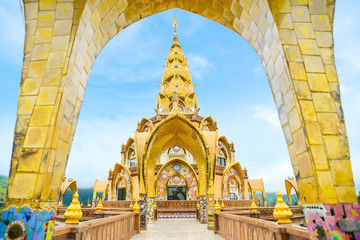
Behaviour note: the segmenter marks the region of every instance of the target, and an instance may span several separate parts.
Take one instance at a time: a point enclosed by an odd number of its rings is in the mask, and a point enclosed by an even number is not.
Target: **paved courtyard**
[[[222,240],[223,238],[216,234],[212,231],[207,229],[207,224],[201,224],[194,219],[160,219],[156,221],[156,223],[147,225],[148,229],[145,231],[141,231],[141,233],[135,236],[130,240],[144,240],[142,239],[157,240],[177,239],[186,240]]]

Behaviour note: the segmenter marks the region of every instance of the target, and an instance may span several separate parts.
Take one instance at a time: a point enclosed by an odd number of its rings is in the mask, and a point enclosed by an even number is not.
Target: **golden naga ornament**
[[[78,199],[79,196],[77,190],[73,197],[72,202],[65,212],[64,216],[66,220],[65,224],[77,224],[79,223],[79,219],[81,219],[83,215],[81,208],[80,203]]]
[[[277,192],[277,202],[275,206],[273,216],[278,220],[277,223],[282,224],[290,224],[292,223],[291,219],[293,215],[288,205],[285,203],[279,190]]]

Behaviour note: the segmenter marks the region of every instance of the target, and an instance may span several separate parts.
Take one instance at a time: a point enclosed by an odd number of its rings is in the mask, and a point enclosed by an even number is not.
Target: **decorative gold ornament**
[[[97,211],[102,211],[103,210],[103,206],[101,200],[99,200],[97,207],[96,206]]]
[[[139,212],[140,208],[140,207],[137,201],[136,201],[133,207],[133,211],[135,212]]]
[[[222,201],[221,206],[222,209],[226,208],[225,207],[224,201]]]
[[[83,215],[80,204],[78,198],[79,196],[77,190],[76,192],[73,196],[72,202],[65,212],[64,216],[66,220],[65,224],[78,224],[79,222],[79,220]]]
[[[256,212],[258,207],[257,206],[255,203],[254,198],[252,199],[252,203],[250,207],[250,208],[252,212]]]
[[[200,211],[200,206],[199,201],[196,206],[198,210],[199,209]]]
[[[277,223],[282,224],[288,224],[292,223],[291,218],[293,215],[288,205],[285,203],[279,190],[277,192],[277,202],[275,206],[273,216],[278,220]]]
[[[216,212],[221,212],[221,207],[217,199],[215,206],[214,204],[214,208]]]
[[[133,205],[131,200],[131,203],[129,207],[131,209],[133,209]]]
[[[302,206],[303,203],[302,203],[300,199],[298,201],[298,205],[301,206]]]
[[[154,210],[158,209],[157,208],[157,205],[155,201],[154,206]]]
[[[58,207],[62,207],[63,206],[62,202],[59,202]]]

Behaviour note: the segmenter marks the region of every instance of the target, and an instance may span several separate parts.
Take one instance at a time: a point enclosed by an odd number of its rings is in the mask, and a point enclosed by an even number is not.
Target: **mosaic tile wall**
[[[356,239],[360,239],[360,206],[357,202],[352,204],[304,204],[304,211],[307,227],[309,233],[310,239],[339,240]],[[349,233],[345,233],[344,231],[347,227],[347,231],[353,230],[357,228],[357,232]]]
[[[147,223],[154,223],[154,198],[149,198],[147,199],[146,214],[146,219]]]
[[[148,195],[140,193],[139,196],[141,201],[140,202],[140,228],[141,230],[145,230],[146,229],[146,225],[147,211],[147,196]]]
[[[5,208],[2,213],[1,217],[0,226],[0,239],[47,239],[45,240],[52,239],[54,228],[54,223],[56,211],[53,209],[36,209],[32,208],[28,205],[24,205],[20,208],[14,205],[12,205]]]
[[[200,213],[200,223],[207,223],[207,209],[206,200],[206,196],[199,196]]]
[[[190,168],[186,165],[180,162],[175,162],[172,164],[170,164],[161,171],[158,175],[159,176],[156,182],[157,201],[158,200],[167,200],[166,190],[169,179],[174,173],[178,173],[185,179],[187,188],[187,200],[196,200],[197,196],[197,183],[196,178],[194,174]]]

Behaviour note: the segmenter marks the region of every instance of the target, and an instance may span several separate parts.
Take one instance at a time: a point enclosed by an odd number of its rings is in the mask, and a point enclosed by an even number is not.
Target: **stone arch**
[[[155,179],[156,197],[158,197],[158,192],[157,185],[159,178],[160,178],[163,171],[164,170],[168,168],[169,166],[174,164],[175,163],[179,163],[187,167],[190,171],[192,175],[193,175],[196,182],[196,194],[198,197],[199,193],[198,176],[192,166],[186,161],[179,158],[175,158],[165,163],[160,169],[157,174]],[[166,180],[166,187],[170,178],[175,174],[180,174],[184,179],[188,186],[192,185],[191,179],[189,179],[185,178],[182,174],[177,172],[178,171],[174,171],[170,177],[169,175],[167,179]]]
[[[216,131],[216,127],[214,122],[211,116],[207,116],[209,117],[204,118],[201,122],[199,126],[200,126],[201,131],[207,130],[208,131]]]
[[[123,156],[123,164],[129,166],[131,166],[130,162],[130,158],[133,159],[133,158],[131,158],[133,155],[131,155],[131,150],[132,152],[133,150],[136,161],[135,159],[135,163],[137,166],[137,155],[135,145],[134,147],[132,146],[134,143],[135,142],[133,138],[129,138],[125,146],[124,145]]]
[[[293,188],[295,192],[300,203],[301,201],[300,196],[297,184],[295,180],[293,179],[285,179],[285,187],[289,201],[289,205],[293,204],[292,203],[291,191]]]
[[[174,114],[169,116],[161,122],[155,128],[149,136],[146,142],[143,157],[142,173],[140,182],[146,183],[145,188],[147,189],[148,197],[154,197],[155,193],[154,186],[154,178],[155,162],[162,152],[175,145],[181,146],[189,151],[195,158],[197,162],[199,171],[199,195],[206,195],[207,191],[207,184],[210,179],[212,174],[210,173],[209,150],[205,139],[201,132],[197,128],[197,127],[182,114]]]
[[[18,101],[17,120],[15,131],[7,198],[8,205],[21,202],[26,203],[25,199],[37,199],[47,205],[48,210],[56,205],[81,107],[89,74],[96,58],[105,45],[119,32],[133,23],[151,15],[174,8],[182,9],[198,14],[225,26],[239,34],[257,53],[265,71],[274,99],[301,197],[306,203],[325,204],[354,203],[356,199],[348,142],[341,102],[338,78],[334,59],[333,28],[335,1],[320,0],[311,2],[286,0],[232,1],[203,0],[195,1],[175,0],[165,1],[159,0],[144,2],[140,0],[128,1],[121,0],[107,1],[92,0],[61,2],[36,0],[24,3],[26,29],[22,76]]]
[[[153,125],[151,121],[149,119],[145,118],[143,118],[139,125],[138,130],[140,132],[144,132],[151,131],[153,129]],[[148,129],[148,130],[145,129],[149,128]]]
[[[62,202],[65,194],[68,189],[70,189],[72,193],[73,196],[76,193],[77,189],[77,182],[75,181],[65,181],[61,184],[60,189],[60,194],[59,205],[62,205]]]
[[[242,191],[242,197],[245,198],[245,195],[244,195],[246,191],[245,190],[244,175],[241,167],[239,162],[235,162],[235,163],[228,165],[224,171],[223,177],[222,192],[222,196],[226,198],[225,193],[227,190],[226,190],[228,187],[228,181],[229,181],[231,177],[235,176],[238,177],[239,179],[239,186],[241,187]],[[229,169],[233,169],[233,171],[236,171],[237,175],[235,173],[231,173]],[[251,188],[250,184],[247,185]]]
[[[35,31],[26,31],[23,70],[18,106],[18,123],[15,131],[14,148],[12,159],[14,170],[10,172],[9,199],[24,198],[41,198],[50,202],[57,198],[60,184],[63,177],[89,74],[94,61],[107,42],[123,29],[142,18],[170,9],[178,8],[198,14],[223,25],[236,32],[248,42],[257,53],[264,68],[272,91],[300,192],[306,202],[313,203],[327,201],[332,203],[356,201],[346,132],[339,94],[339,87],[333,54],[332,27],[334,4],[327,4],[327,0],[320,0],[311,6],[307,3],[297,4],[289,0],[279,1],[248,1],[244,2],[230,1],[219,3],[203,1],[185,3],[184,1],[156,1],[145,3],[136,0],[130,4],[124,1],[95,1],[88,1],[39,5],[37,1],[24,4],[26,24],[34,26]],[[55,174],[48,174],[47,185],[41,190],[35,190],[35,186],[40,186],[45,180],[45,174],[39,179],[33,169],[17,170],[17,166],[28,157],[27,151],[36,152],[32,156],[35,161],[52,164],[51,168]],[[31,118],[33,112],[46,113],[52,121],[29,125],[26,120]],[[46,14],[48,10],[56,9],[58,4],[64,10],[60,13],[43,19],[36,16]],[[25,178],[29,179],[29,191],[19,191],[20,182]],[[46,57],[41,55],[44,49],[48,49],[50,43],[55,45]],[[324,178],[331,178],[331,182],[318,181]],[[334,124],[330,125],[326,121],[329,117]],[[36,28],[37,25],[49,26]],[[346,174],[338,174],[339,170]],[[341,179],[340,175],[348,176]]]
[[[226,152],[228,158],[227,160],[227,164],[230,163],[230,164],[234,163],[234,157],[232,153],[231,152],[230,146],[226,137],[224,136],[222,136],[218,138],[217,149],[218,151],[220,148],[224,148]]]
[[[113,176],[111,182],[111,191],[112,191],[111,195],[113,198],[113,200],[116,200],[117,196],[117,186],[118,182],[122,177],[125,181],[126,185],[126,200],[132,200],[133,194],[133,185],[131,177],[131,175],[128,169],[125,165],[118,163],[116,163],[113,172]],[[120,172],[123,170],[123,173]]]

